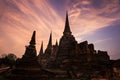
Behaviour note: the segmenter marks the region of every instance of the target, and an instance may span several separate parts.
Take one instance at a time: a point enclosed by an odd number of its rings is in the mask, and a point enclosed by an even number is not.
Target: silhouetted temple
[[[111,74],[107,74],[110,72],[107,66],[105,65],[109,64],[109,60],[110,60],[109,56],[106,51],[95,50],[93,44],[88,44],[87,40],[80,43],[78,43],[75,39],[75,38],[72,34],[69,23],[68,14],[67,12],[66,15],[66,19],[64,31],[62,37],[61,37],[58,45],[57,39],[55,45],[52,44],[52,33],[51,31],[47,47],[44,52],[43,49],[43,43],[42,41],[40,51],[38,55],[37,57],[37,55],[35,45],[35,32],[34,30],[33,35],[30,42],[30,45],[26,47],[26,49],[25,53],[22,58],[17,60],[16,62],[16,66],[12,73],[12,77],[21,77],[26,78],[25,80],[30,77],[30,78],[32,77],[33,79],[40,80],[42,80],[38,78],[59,78],[73,78],[88,77],[90,78],[95,76],[95,74],[100,75],[100,74],[102,70],[104,74],[107,78],[112,75]],[[99,73],[96,73],[97,72]]]
[[[26,46],[26,50],[24,54],[20,60],[19,58],[16,62],[15,68],[16,69],[12,70],[12,74],[9,76],[10,80],[35,80],[33,79],[38,80],[39,80],[40,77],[41,79],[45,77],[48,78],[48,77],[52,77],[54,75],[52,73],[41,68],[40,64],[38,60],[36,49],[36,45],[35,47],[36,42],[35,38],[36,32],[34,31],[31,39],[30,44],[29,46]]]
[[[76,41],[74,36],[73,36],[71,31],[70,28],[68,16],[68,13],[66,13],[66,19],[65,26],[64,30],[63,35],[60,40],[59,45],[58,44],[54,45],[52,45],[52,32],[50,35],[49,42],[47,47],[44,53],[43,53],[43,49],[42,52],[42,53],[38,54],[41,55],[39,54],[44,54],[40,56],[41,58],[41,64],[42,64],[46,67],[50,67],[54,65],[49,65],[50,63],[55,64],[53,63],[57,64],[53,66],[57,66],[62,68],[63,66],[63,69],[66,64],[75,63],[88,62],[95,61],[109,61],[110,59],[106,51],[99,51],[101,50],[96,51],[94,48],[94,45],[92,44],[88,44],[88,42],[86,41],[80,43],[76,43],[78,42]],[[39,51],[41,52],[41,50]]]

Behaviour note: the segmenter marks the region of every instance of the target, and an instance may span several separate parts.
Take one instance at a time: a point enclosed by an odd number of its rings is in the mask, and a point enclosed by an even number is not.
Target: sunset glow
[[[99,50],[97,49],[108,51],[109,56],[110,55],[111,59],[116,59],[120,58],[120,45],[119,40],[120,42],[120,35],[119,37],[120,31],[120,0],[0,0],[0,54],[4,54],[13,53],[20,57],[24,54],[26,44],[27,45],[28,45],[33,31],[36,30],[36,42],[37,52],[39,52],[41,43],[43,40],[44,48],[45,49],[48,43],[49,36],[51,31],[52,31],[53,37],[53,43],[54,45],[57,38],[58,42],[63,33],[65,22],[65,16],[66,10],[68,11],[70,23],[70,27],[72,31],[72,33],[75,37],[78,42],[82,42],[83,41],[88,40],[89,43],[91,43],[95,44],[95,49]]]

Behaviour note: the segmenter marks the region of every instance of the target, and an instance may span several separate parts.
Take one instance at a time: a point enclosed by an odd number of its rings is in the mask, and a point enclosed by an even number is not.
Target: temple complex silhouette
[[[29,46],[26,47],[26,50],[24,54],[20,60],[19,58],[16,62],[15,68],[12,71],[10,76],[8,77],[12,80],[34,80],[32,79],[41,80],[45,80],[49,78],[68,78],[72,79],[75,78],[86,77],[90,78],[96,75],[93,74],[98,74],[104,77],[105,77],[109,78],[111,75],[110,70],[107,65],[108,63],[109,65],[110,58],[106,51],[96,50],[94,48],[94,44],[89,44],[88,41],[84,41],[80,43],[77,42],[72,34],[69,23],[68,14],[66,11],[66,17],[65,26],[62,37],[61,36],[60,40],[58,44],[57,40],[55,45],[52,44],[52,33],[51,31],[47,47],[44,52],[43,49],[43,41],[38,55],[37,54],[35,45],[36,43],[36,31],[34,31],[31,39],[30,42]],[[97,72],[99,73],[96,73]],[[100,74],[101,73],[103,74]]]
[[[68,13],[66,13],[66,19],[65,26],[64,30],[63,35],[60,40],[59,45],[58,44],[57,40],[55,45],[52,45],[52,33],[50,33],[50,36],[48,44],[46,50],[45,48],[45,52],[43,52],[43,43],[42,41],[40,52],[38,56],[39,60],[39,62],[43,65],[41,66],[48,67],[54,66],[56,65],[50,65],[50,63],[55,64],[53,63],[57,64],[56,66],[64,66],[64,64],[67,64],[73,62],[71,63],[76,63],[96,61],[108,61],[110,60],[109,56],[106,51],[99,51],[101,50],[96,51],[94,48],[94,45],[92,44],[88,44],[88,42],[86,41],[80,42],[82,43],[77,43],[77,41],[76,41],[74,36],[73,36],[71,31],[70,28],[68,16]]]

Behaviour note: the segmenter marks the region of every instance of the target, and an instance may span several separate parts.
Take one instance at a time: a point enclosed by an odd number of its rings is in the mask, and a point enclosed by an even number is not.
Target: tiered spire
[[[50,56],[52,53],[52,31],[50,34],[49,41],[47,47],[45,51],[46,56],[49,57],[50,57]]]
[[[48,46],[52,46],[52,33],[51,31],[50,36]]]
[[[35,42],[36,38],[35,40],[36,35],[36,31],[34,31],[32,35],[31,39],[29,43],[30,43],[30,45],[26,47],[26,49],[25,53],[23,57],[36,57],[36,53],[37,55],[36,50],[36,46],[35,48],[36,40]]]
[[[56,39],[56,43],[55,46],[58,46],[58,43]]]
[[[71,30],[70,29],[68,16],[68,12],[66,10],[66,17],[65,28],[63,34],[71,34]]]
[[[30,45],[35,45],[36,43],[35,39],[36,33],[36,31],[34,31],[30,42]]]
[[[39,51],[39,55],[40,57],[43,53],[43,40],[42,42],[40,52]]]

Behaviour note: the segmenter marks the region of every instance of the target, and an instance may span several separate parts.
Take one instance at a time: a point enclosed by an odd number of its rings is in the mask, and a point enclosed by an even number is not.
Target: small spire
[[[56,39],[56,43],[55,46],[58,46],[58,43]]]
[[[42,40],[41,48],[39,53],[40,57],[43,53],[43,42]]]
[[[36,33],[36,31],[34,31],[30,42],[31,45],[35,45],[36,43],[35,39]]]
[[[52,33],[51,31],[50,36],[48,46],[52,46]]]
[[[71,34],[71,30],[70,29],[68,16],[68,12],[66,10],[66,17],[65,28],[63,34]]]

